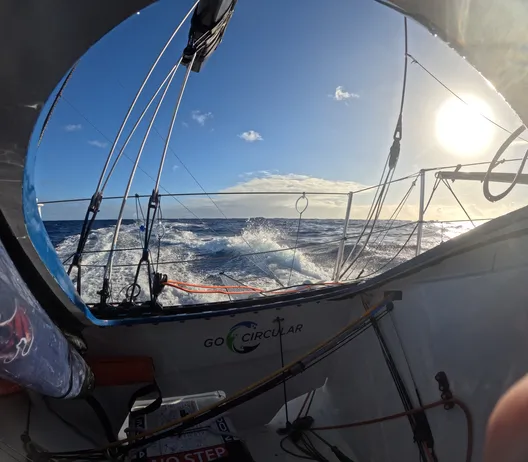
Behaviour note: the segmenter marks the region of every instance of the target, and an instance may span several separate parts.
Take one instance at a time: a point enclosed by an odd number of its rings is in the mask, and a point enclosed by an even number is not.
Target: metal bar
[[[101,188],[101,192],[104,191],[116,167],[118,162],[123,154],[127,146],[142,120],[148,110],[155,99],[169,79],[176,73],[181,63],[181,57],[176,64],[172,68],[159,86],[154,95],[153,95],[135,123],[132,129],[128,135],[123,145],[120,149]]]
[[[109,280],[112,273],[114,250],[116,246],[127,200],[134,177],[145,146],[156,118],[173,80],[177,72],[174,72],[170,78],[157,104],[144,136],[133,166],[126,188],[119,213],[109,254],[104,277]]]
[[[343,228],[343,234],[341,242],[340,242],[336,259],[333,278],[334,282],[339,282],[339,277],[343,261],[344,250],[347,237],[347,233],[350,215],[352,202],[353,198],[353,192],[349,192],[347,206],[345,216],[345,220]]]
[[[483,182],[487,174],[486,172],[447,172],[441,171],[436,174],[438,178],[449,180],[455,180],[478,181]],[[493,182],[504,183],[512,183],[516,175],[515,173],[493,172],[489,174],[489,180]],[[519,174],[518,183],[528,185],[528,174]]]
[[[99,191],[104,178],[112,156],[126,124],[138,99],[159,61],[180,29],[199,3],[199,0],[194,3],[194,4],[173,32],[171,36],[167,41],[163,48],[154,62],[151,66],[148,72],[128,109],[112,145],[111,149],[104,166],[96,189],[96,193]]]
[[[196,57],[196,52],[189,64],[183,80],[178,98],[173,113],[167,137],[165,143],[162,155],[159,166],[158,172],[154,189],[156,196],[158,195],[160,181],[163,170],[164,164],[172,135],[174,126],[177,116],[179,109],[192,67]]]
[[[427,172],[431,171],[435,171],[453,168],[457,168],[475,166],[488,165],[492,163],[489,161],[481,161],[483,162],[478,162],[463,164],[451,165],[438,167],[434,167],[423,169],[423,170]],[[514,162],[518,162],[522,160],[522,158],[515,158],[511,159],[504,159],[497,163],[500,164]]]
[[[419,213],[417,234],[417,238],[416,257],[421,253],[421,245],[423,232],[424,214],[425,185],[425,171],[421,170],[419,175],[420,179],[420,194]]]

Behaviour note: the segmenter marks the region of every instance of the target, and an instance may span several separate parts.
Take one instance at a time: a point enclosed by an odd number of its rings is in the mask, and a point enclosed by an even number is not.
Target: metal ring
[[[309,203],[308,199],[304,193],[303,194],[303,195],[298,198],[295,204],[295,207],[298,213],[301,215],[305,212],[308,207]],[[304,207],[303,207],[301,211],[299,208],[299,203],[303,198],[305,201]]]

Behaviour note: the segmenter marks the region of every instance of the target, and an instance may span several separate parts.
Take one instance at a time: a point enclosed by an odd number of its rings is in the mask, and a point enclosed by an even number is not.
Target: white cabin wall
[[[387,290],[402,290],[404,300],[395,302],[393,317],[399,332],[424,404],[441,399],[435,375],[440,369],[446,372],[454,395],[469,405],[474,421],[474,460],[481,460],[487,419],[497,400],[511,385],[528,371],[528,302],[526,284],[528,280],[528,237],[524,235],[493,243],[453,257],[405,278],[388,283],[375,291],[379,297]],[[394,386],[381,355],[374,332],[368,331],[341,352],[340,365],[330,374],[327,386],[340,410],[339,423],[378,417],[401,411],[401,401],[393,392]],[[402,461],[418,457],[410,433],[408,421],[404,418],[393,423],[343,430],[343,436],[359,454],[361,460]],[[448,412],[440,408],[427,411],[436,444],[436,451],[440,460],[464,460],[466,445],[466,422],[462,411],[456,407]],[[394,358],[412,396],[412,386],[403,354],[390,319],[386,316],[380,323]],[[521,225],[515,224],[503,234]]]
[[[99,328],[93,327],[86,329],[84,333],[90,355],[101,356],[140,355],[153,357],[157,380],[165,397],[201,393],[220,390],[230,395],[257,381],[281,367],[279,336],[263,340],[257,349],[247,354],[234,353],[224,344],[217,347],[204,347],[204,341],[209,338],[225,338],[231,327],[240,322],[249,321],[257,324],[256,330],[277,328],[274,320],[280,315],[284,327],[304,325],[299,333],[283,336],[285,364],[303,355],[307,351],[334,334],[345,325],[350,316],[350,300],[320,303],[312,302],[286,307],[279,310],[273,309],[251,313],[198,320],[126,327]],[[250,428],[267,424],[284,404],[282,387],[278,387],[232,411],[230,416],[236,428]],[[288,398],[294,398],[323,385],[331,365],[331,361],[323,361],[317,366],[288,381]],[[121,413],[110,409],[111,420],[121,419]],[[101,391],[107,395],[114,394],[112,390]]]

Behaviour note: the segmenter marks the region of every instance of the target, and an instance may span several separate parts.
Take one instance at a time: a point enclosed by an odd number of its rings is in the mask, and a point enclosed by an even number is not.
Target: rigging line
[[[290,451],[284,447],[284,442],[289,439],[289,435],[288,435],[281,439],[281,440],[279,444],[280,448],[286,453],[297,458],[301,459],[310,460],[315,460],[311,457],[310,457],[292,452]]]
[[[306,370],[317,365],[317,364],[333,354],[337,353],[340,349],[344,347],[363,333],[371,328],[373,326],[369,323],[367,323],[355,331],[354,331],[347,337],[342,340],[338,343],[331,349],[323,355],[308,365],[306,366]],[[378,322],[387,315],[387,311],[385,311],[380,315],[375,318]]]
[[[411,58],[413,63],[415,63],[430,76],[445,89],[449,92],[460,101],[473,110],[477,114],[498,128],[511,135],[514,133],[509,130],[484,114],[477,110],[471,105],[456,93],[452,90],[430,71],[423,65],[412,55],[408,53],[409,58]],[[528,140],[519,136],[518,138],[523,141],[528,143]]]
[[[380,192],[377,205],[378,209],[369,234],[363,246],[358,254],[354,257],[353,254],[361,238],[357,240],[349,254],[345,260],[341,268],[348,263],[349,259],[354,258],[348,266],[346,270],[341,272],[339,278],[344,277],[361,255],[370,239],[376,223],[378,219],[386,197],[394,176],[396,166],[399,158],[402,135],[403,114],[407,82],[408,56],[408,36],[407,19],[404,15],[404,70],[402,82],[401,102],[398,116],[393,136],[393,142],[389,150],[385,167],[382,174],[382,179],[387,166],[389,169],[383,185]],[[370,215],[361,234],[364,234],[370,221]],[[373,200],[373,205],[376,201],[376,196]],[[379,191],[379,185],[377,191]]]
[[[393,310],[389,310],[389,316],[395,333],[405,360],[409,373],[417,398],[420,407],[423,405],[416,381],[405,349],[398,329],[392,313]]]
[[[343,262],[341,266],[340,271],[348,262],[352,258],[355,251],[361,239],[365,233],[369,225],[373,215],[374,211],[375,204],[378,205],[383,193],[383,189],[382,190],[379,196],[378,195],[379,189],[382,185],[383,175],[378,185],[378,188],[376,192],[372,203],[368,213],[366,222],[359,236],[356,240],[352,248],[347,257]],[[345,271],[338,274],[340,280],[354,262],[352,262],[350,266]],[[385,167],[383,171],[382,175],[385,173],[386,167]],[[387,167],[388,163],[388,157],[387,160],[386,165]],[[383,188],[386,186],[383,184]],[[387,174],[386,181],[388,177]],[[349,237],[347,235],[347,240]]]
[[[223,217],[226,220],[230,220],[229,219],[214,200],[209,193],[207,193],[201,184],[188,168],[182,160],[169,145],[169,149],[171,152],[181,164],[197,185],[211,202]],[[285,287],[282,283],[271,269],[272,268],[267,268],[267,271],[260,266],[257,262],[252,260],[248,258],[248,261],[254,265],[259,269],[265,274],[269,276],[278,283],[280,287]],[[243,235],[244,234],[239,235],[252,252],[255,250],[253,247]],[[154,130],[163,141],[165,141],[165,139],[157,129],[155,126]],[[225,226],[232,232],[236,234],[235,230],[231,226],[226,223]],[[218,235],[221,235],[209,225],[206,226],[213,231]]]
[[[390,186],[390,182],[394,173],[394,169],[388,171],[386,179],[379,197],[375,218],[372,222],[371,228],[369,233],[361,249],[353,259],[345,270],[341,274],[340,278],[344,277],[358,260],[361,255],[365,249],[371,237],[382,210],[384,202],[388,193]],[[359,243],[360,239],[358,239],[355,244],[353,250],[352,248],[351,255]]]
[[[77,60],[71,68],[66,77],[58,92],[46,117],[43,123],[37,146],[40,146],[42,139],[50,121],[56,107],[61,98],[64,91],[76,68],[80,60]]]
[[[377,338],[388,369],[390,373],[405,410],[408,411],[414,407],[404,382],[394,360],[391,352],[382,333],[378,321],[371,320],[372,326]],[[432,439],[432,435],[426,418],[424,419],[423,426],[419,429],[419,423],[417,418],[413,415],[409,415],[408,419],[414,436],[414,440],[417,445],[422,461],[427,462],[426,454],[423,448],[420,444],[420,441],[427,441],[429,445]],[[363,306],[368,310],[368,306],[363,297],[361,297]]]
[[[389,223],[385,228],[386,230],[384,235],[382,236],[383,229],[379,234],[378,237],[374,243],[376,247],[372,253],[372,254],[363,267],[359,274],[363,272],[374,257],[375,252],[376,253],[388,234],[393,228],[393,226],[407,200],[416,184],[416,179],[411,185],[409,189],[404,197],[389,219]]]
[[[184,17],[172,34],[158,55],[158,56],[150,68],[135,96],[124,118],[113,143],[106,162],[104,166],[98,183],[96,189],[96,193],[99,191],[111,158],[112,157],[125,126],[131,114],[133,109],[139,98],[146,84],[161,58],[164,54],[180,29],[199,3],[199,0],[197,0]]]
[[[443,178],[442,180],[443,182],[449,190],[457,202],[458,204],[462,209],[474,228],[476,227],[475,223],[474,223],[469,214],[463,205],[460,201],[449,183]]]
[[[377,244],[381,236],[380,244],[381,244],[387,235],[389,231],[393,229],[393,226],[405,204],[412,191],[416,184],[416,179],[411,185],[405,196],[402,199],[393,213],[389,219],[389,223],[383,229],[378,232],[378,237],[374,243],[374,245]],[[385,234],[382,237],[384,230],[386,230]]]
[[[307,393],[301,407],[298,412],[297,416],[295,420],[298,420],[303,412],[306,405],[311,395],[314,391],[315,390],[311,390],[311,391]]]
[[[284,353],[282,335],[283,337],[281,322],[285,319],[278,316],[275,320],[278,324],[279,336],[280,354],[281,364],[281,368],[284,369],[285,362],[284,361]],[[283,382],[283,392],[285,412],[285,417],[286,421],[285,424],[285,428],[288,429],[291,424],[289,418],[288,404],[287,391],[287,387],[285,379]]]
[[[408,60],[408,36],[407,17],[404,16],[404,68],[402,88],[400,109],[398,119],[397,125],[395,129],[394,135],[394,139],[401,139],[402,133],[402,122],[404,106],[406,92],[407,82]]]
[[[176,74],[175,71],[171,76],[164,90],[162,95],[157,104],[144,136],[142,142],[135,159],[124,194],[114,231],[113,237],[107,262],[105,269],[104,280],[109,282],[111,278],[114,254],[114,250],[116,246],[121,226],[127,200],[137,168],[154,122]],[[184,84],[187,83],[185,79]],[[183,85],[182,90],[183,92],[184,87]]]
[[[364,276],[363,275],[363,280],[377,273],[394,261],[405,248],[416,231],[420,223],[416,223],[413,229],[407,239],[404,243],[400,248],[396,254],[383,265],[374,271]],[[436,179],[434,186],[427,204],[424,208],[424,216],[430,204],[435,192],[439,185],[441,179]]]

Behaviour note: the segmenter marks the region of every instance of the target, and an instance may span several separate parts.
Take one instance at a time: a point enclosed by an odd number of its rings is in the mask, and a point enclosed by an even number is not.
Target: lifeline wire
[[[198,186],[219,212],[226,221],[228,218],[218,205],[213,199],[209,193],[207,193],[201,184],[188,168],[178,155],[174,151],[170,146],[169,149],[171,152],[181,164]],[[278,277],[274,273],[271,268],[267,268],[267,271],[260,266],[259,266],[257,262],[252,260],[248,258],[248,260],[264,273],[267,274],[279,284],[279,286],[284,287],[284,286]],[[241,233],[241,237],[252,252],[254,249],[244,236]],[[158,130],[154,127],[155,130],[163,141],[166,139],[160,134]],[[227,228],[234,232],[230,226],[226,224]],[[219,235],[212,227],[208,226],[214,232]]]

